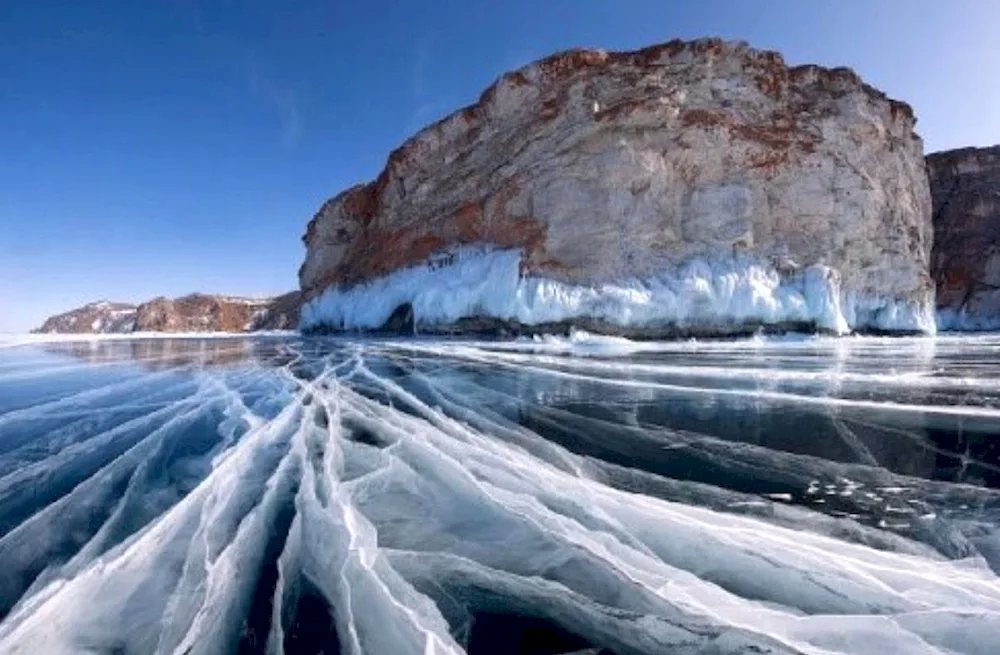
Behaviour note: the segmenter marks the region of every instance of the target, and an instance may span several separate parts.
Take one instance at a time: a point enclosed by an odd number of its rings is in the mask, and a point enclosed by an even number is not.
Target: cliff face
[[[121,333],[144,332],[243,332],[260,330],[293,329],[297,327],[299,318],[299,292],[293,292],[271,299],[259,299],[203,294],[195,294],[173,299],[160,297],[138,305],[121,303],[97,302],[50,318],[35,332],[48,333]]]
[[[737,329],[756,323],[802,322],[839,331],[851,328],[932,330],[933,287],[927,272],[931,245],[930,198],[920,142],[910,108],[867,86],[849,68],[787,67],[779,54],[715,40],[669,43],[634,52],[574,51],[557,54],[500,77],[474,104],[421,131],[392,153],[376,181],[351,188],[325,203],[310,222],[304,239],[308,253],[300,271],[305,327],[374,327],[406,303],[413,307],[417,325],[449,323],[463,317],[484,315],[529,324],[590,318],[623,331],[692,326]],[[445,313],[434,309],[459,292],[453,284],[436,305],[427,295],[426,279],[400,275],[455,265],[454,276],[483,287]],[[516,252],[517,268],[473,278],[470,251],[497,258],[497,251]],[[645,299],[623,298],[638,288],[648,292]],[[552,293],[565,300],[556,312]]]
[[[138,306],[134,330],[142,332],[182,332],[205,331],[241,332],[253,329],[254,324],[266,311],[268,301],[201,294],[194,294],[174,299],[157,298]]]
[[[1000,145],[989,148],[968,148],[932,154],[926,158],[933,200],[933,218],[935,241],[930,270],[937,284],[937,303],[942,327],[957,329],[1000,329]]]
[[[264,315],[258,317],[252,329],[257,330],[290,330],[299,328],[301,296],[297,290],[269,299]]]

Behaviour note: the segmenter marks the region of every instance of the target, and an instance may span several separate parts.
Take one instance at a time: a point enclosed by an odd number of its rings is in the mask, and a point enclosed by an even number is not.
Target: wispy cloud
[[[203,13],[200,4],[199,0],[179,0],[173,5],[181,10],[186,17],[191,23],[199,35],[205,35],[205,25]]]
[[[427,95],[427,88],[426,77],[428,68],[431,62],[432,37],[429,35],[424,35],[417,44],[414,55],[412,73],[412,90],[414,98],[419,100]]]
[[[407,136],[442,116],[451,106],[450,98],[437,96],[432,90],[432,77],[434,38],[432,34],[424,34],[416,44],[413,55],[411,75],[411,86],[413,109],[406,127]]]
[[[279,118],[281,126],[281,145],[286,148],[294,146],[300,139],[304,132],[304,123],[297,94],[291,86],[285,85],[274,78],[263,73],[259,65],[251,64],[246,68],[246,80],[253,94],[260,98],[276,112]]]
[[[233,72],[246,86],[251,96],[278,118],[280,144],[284,148],[291,148],[300,141],[305,132],[305,122],[299,95],[294,86],[267,66],[267,60],[247,42],[224,30],[214,29],[216,25],[206,14],[199,0],[178,0],[176,6],[190,23],[207,52],[212,52],[219,61]]]

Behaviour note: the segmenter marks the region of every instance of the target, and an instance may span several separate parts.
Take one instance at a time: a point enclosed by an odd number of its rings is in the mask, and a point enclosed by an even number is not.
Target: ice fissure
[[[728,345],[646,344],[576,333],[572,339],[540,339],[498,343],[411,341],[339,341],[312,353],[307,342],[271,369],[202,370],[192,377],[152,374],[0,415],[0,430],[13,439],[0,441],[0,516],[13,517],[0,534],[0,557],[9,571],[0,588],[0,650],[6,653],[193,653],[246,652],[277,654],[319,651],[371,655],[481,652],[514,626],[576,651],[618,653],[989,653],[1000,644],[1000,564],[985,522],[947,522],[935,517],[935,506],[962,505],[1000,517],[1000,497],[995,490],[891,474],[863,457],[840,463],[650,424],[649,419],[609,420],[616,393],[639,388],[652,399],[663,393],[822,408],[840,427],[846,448],[865,448],[846,434],[880,404],[871,398],[816,397],[816,386],[868,384],[998,394],[989,381],[898,375],[890,382],[874,374],[732,368],[607,359],[607,353],[675,348],[724,349]],[[878,490],[886,520],[907,517],[907,525],[894,531],[765,499],[759,491],[802,493],[837,486],[834,498],[849,506],[863,489]],[[968,430],[1000,418],[995,406],[953,407],[928,396],[927,404],[885,404],[905,423],[961,419]],[[78,483],[42,507],[27,503],[15,490],[76,466]],[[104,415],[74,446],[61,445],[55,407],[64,420]],[[597,386],[612,404],[581,410],[571,397],[581,385]],[[673,467],[701,459],[704,479],[675,480]],[[744,386],[764,374],[781,390],[751,392]],[[40,449],[25,450],[12,438],[34,428]],[[114,405],[119,398],[139,392],[150,394],[147,406]],[[715,485],[712,471],[725,471],[727,490]],[[722,378],[730,389],[699,383]]]

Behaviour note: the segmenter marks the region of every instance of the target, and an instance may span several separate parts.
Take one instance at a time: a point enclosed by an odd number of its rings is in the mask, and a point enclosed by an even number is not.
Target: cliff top
[[[356,184],[326,201],[317,213],[321,214],[327,206],[365,189],[373,193],[384,184],[390,169],[396,164],[403,162],[425,141],[439,138],[458,123],[476,123],[487,120],[501,88],[506,85],[515,87],[538,83],[555,86],[585,71],[598,72],[623,65],[648,70],[680,65],[698,58],[741,58],[748,72],[753,72],[755,81],[766,94],[776,95],[789,85],[814,83],[837,88],[856,88],[877,103],[885,103],[893,119],[900,118],[915,126],[916,118],[911,106],[888,95],[863,81],[855,71],[848,67],[827,67],[811,64],[788,66],[780,52],[754,48],[744,41],[727,41],[713,36],[692,40],[676,39],[634,50],[570,49],[552,54],[502,74],[482,92],[476,102],[461,108],[419,130],[389,154],[386,164],[378,178],[372,182]],[[542,107],[547,111],[555,111],[550,107]],[[365,202],[363,195],[358,201]]]

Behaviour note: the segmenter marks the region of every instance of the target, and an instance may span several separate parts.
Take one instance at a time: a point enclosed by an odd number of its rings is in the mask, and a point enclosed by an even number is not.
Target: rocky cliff
[[[61,314],[50,317],[34,332],[43,333],[109,333],[132,332],[134,325],[137,305],[126,303],[103,301],[94,302]]]
[[[301,294],[297,291],[293,291],[270,299],[265,312],[254,324],[253,330],[290,330],[298,328],[300,317]]]
[[[377,180],[348,189],[324,204],[308,225],[300,283],[304,296],[303,327],[321,329],[375,328],[393,316],[424,330],[489,318],[520,326],[555,327],[571,324],[626,334],[737,332],[763,325],[810,327],[842,332],[854,329],[933,331],[933,286],[927,271],[932,239],[930,198],[922,150],[911,109],[867,85],[849,68],[788,67],[779,54],[711,39],[688,42],[676,41],[633,52],[582,50],[559,53],[502,76],[471,105],[426,128],[395,150]]]
[[[937,302],[941,327],[947,329],[1000,329],[1000,145],[989,148],[968,148],[932,154],[926,157],[933,201],[934,248],[931,261],[931,271],[937,285]]]
[[[143,332],[239,332],[296,328],[299,320],[299,292],[292,292],[275,298],[261,299],[205,294],[193,294],[173,299],[159,297],[138,305],[103,301],[89,304],[48,319],[36,332],[45,333],[120,333]]]

